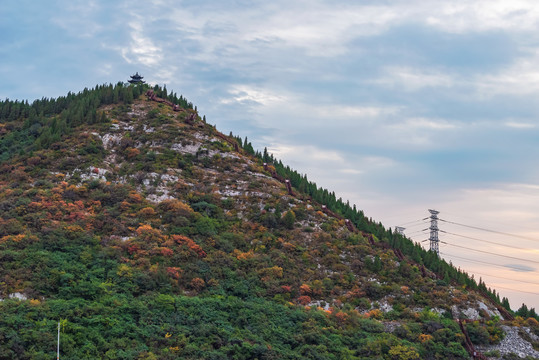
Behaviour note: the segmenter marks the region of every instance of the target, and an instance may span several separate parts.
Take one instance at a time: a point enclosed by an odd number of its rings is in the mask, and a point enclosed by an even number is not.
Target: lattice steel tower
[[[430,251],[431,251],[435,252],[439,257],[439,251],[438,224],[437,224],[439,211],[428,209],[431,214],[430,218],[431,222],[431,224],[429,228],[430,232]]]

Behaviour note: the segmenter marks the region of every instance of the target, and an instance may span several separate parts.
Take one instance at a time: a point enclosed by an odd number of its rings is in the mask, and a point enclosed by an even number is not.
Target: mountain
[[[275,159],[270,153],[255,151],[246,138],[223,134],[198,115],[195,105],[163,88],[122,84],[98,86],[55,99],[43,98],[32,103],[6,100],[0,103],[0,301],[0,359],[50,359],[56,352],[58,322],[61,328],[60,355],[66,359],[467,359],[473,351],[507,359],[519,353],[537,357],[539,326],[534,309],[520,309],[516,317],[505,298],[501,300],[496,292],[402,236],[365,217],[364,213]]]

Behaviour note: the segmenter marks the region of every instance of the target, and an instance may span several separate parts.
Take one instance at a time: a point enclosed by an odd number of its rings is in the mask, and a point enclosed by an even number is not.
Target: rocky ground
[[[499,344],[485,347],[477,347],[478,350],[484,353],[492,353],[499,352],[501,357],[489,357],[489,359],[503,359],[504,354],[505,355],[513,354],[521,358],[535,359],[539,359],[539,351],[535,351],[531,343],[520,336],[519,331],[520,330],[524,331],[533,341],[538,341],[539,337],[533,334],[529,328],[524,327],[502,326],[502,329],[506,332],[506,336]]]

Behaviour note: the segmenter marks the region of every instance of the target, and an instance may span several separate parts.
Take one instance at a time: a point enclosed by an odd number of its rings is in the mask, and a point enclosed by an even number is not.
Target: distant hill
[[[475,349],[495,358],[510,358],[512,351],[536,357],[534,347],[539,348],[539,326],[534,309],[512,313],[507,299],[406,238],[365,216],[363,212],[280,162],[269,153],[256,151],[246,138],[221,133],[199,116],[193,104],[160,86],[115,84],[98,86],[55,99],[43,98],[32,103],[6,100],[0,104],[0,359],[49,359],[55,356],[57,323],[61,321],[61,359],[468,359]]]

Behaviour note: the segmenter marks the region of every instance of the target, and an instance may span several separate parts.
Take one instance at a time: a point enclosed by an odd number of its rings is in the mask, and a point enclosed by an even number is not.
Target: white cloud
[[[442,119],[434,119],[419,117],[415,118],[411,118],[407,119],[404,123],[394,126],[400,128],[417,129],[440,130],[446,130],[459,128],[455,122],[450,122],[446,120]]]
[[[151,83],[151,81],[155,81],[156,83],[165,84],[170,83],[171,80],[173,80],[177,73],[178,68],[173,65],[169,64],[167,65],[159,66],[154,72],[152,76],[152,80],[148,79]]]
[[[359,175],[365,172],[354,168],[346,168],[344,169],[340,169],[339,172],[343,174],[358,175]]]
[[[392,27],[414,23],[435,27],[445,32],[489,31],[494,29],[513,30],[534,30],[539,18],[537,7],[533,2],[515,1],[509,6],[507,0],[485,1],[471,3],[467,1],[441,1],[437,2],[415,1],[386,3],[381,5],[359,5],[347,3],[291,1],[280,1],[263,4],[257,7],[205,7],[203,12],[185,6],[175,7],[175,2],[170,2],[170,10],[164,17],[176,23],[177,28],[185,37],[198,42],[201,47],[196,54],[190,54],[198,59],[228,61],[227,56],[249,52],[260,47],[269,48],[275,47],[280,49],[289,48],[304,49],[308,56],[329,57],[342,56],[350,51],[349,45],[352,40],[381,34]],[[431,73],[426,79],[428,84],[446,83],[447,79]],[[401,76],[408,77],[414,81],[418,74],[404,72]]]
[[[507,30],[514,31],[534,31],[539,21],[539,8],[536,1],[516,0],[509,1],[505,0],[483,0],[470,2],[470,1],[463,0],[461,1],[447,1],[434,3],[437,9],[431,8],[425,16],[425,20],[428,25],[439,28],[444,31],[455,33],[461,33],[473,31]]]
[[[455,81],[454,77],[449,75],[445,72],[433,70],[418,69],[410,67],[404,67],[389,67],[384,70],[384,75],[372,82],[385,86],[388,86],[394,88],[404,89],[408,91],[417,91],[426,88],[449,88],[455,85]]]
[[[153,40],[151,38],[144,35],[144,28],[139,19],[129,22],[131,41],[129,45],[130,46],[122,48],[122,56],[130,64],[134,62],[150,67],[159,65],[163,57],[163,51],[159,46],[155,45]]]
[[[401,148],[409,150],[413,148],[419,149],[452,148],[456,145],[455,141],[455,137],[465,126],[456,120],[451,120],[423,117],[407,117],[403,114],[387,121],[377,126],[373,129],[374,133],[373,138],[384,138],[387,143],[394,147]]]
[[[441,70],[434,68],[416,68],[409,66],[398,66],[386,67],[380,77],[372,80],[372,83],[385,87],[413,92],[424,90],[438,91],[442,89],[452,91],[454,95],[459,97],[466,96],[480,100],[485,100],[495,96],[504,95],[526,96],[539,94],[539,49],[528,49],[524,54],[517,58],[510,64],[502,68],[496,69],[490,72],[478,71],[473,74],[464,74],[449,70]]]
[[[321,180],[323,184],[338,181],[350,189],[355,188],[363,175],[381,171],[386,171],[392,168],[397,168],[401,166],[397,161],[389,157],[378,155],[373,155],[351,154],[341,151],[324,148],[313,145],[305,145],[276,142],[268,146],[268,151],[274,155],[277,159],[281,159],[286,163],[296,167],[298,171],[308,173],[310,178]],[[343,177],[334,177],[338,173],[347,175]],[[299,163],[297,159],[302,159]],[[343,191],[342,186],[339,190]],[[301,168],[297,168],[296,164]]]
[[[227,7],[220,5],[207,5],[202,9],[186,6],[178,6],[173,2],[163,3],[161,8],[167,8],[166,12],[155,11],[155,6],[140,10],[131,9],[132,15],[136,20],[130,23],[132,40],[129,47],[123,47],[122,56],[130,63],[137,62],[154,68],[176,64],[167,55],[171,44],[160,44],[157,37],[143,32],[140,24],[157,24],[164,21],[172,22],[179,43],[192,42],[196,43],[196,51],[187,51],[177,60],[184,64],[194,61],[199,61],[223,68],[240,69],[250,76],[258,77],[256,72],[263,71],[278,77],[275,66],[287,73],[303,73],[299,65],[286,61],[286,56],[301,56],[332,57],[343,56],[353,49],[358,52],[358,46],[349,46],[354,39],[381,34],[392,27],[409,24],[424,24],[446,32],[458,33],[499,30],[508,31],[527,31],[535,29],[539,23],[539,9],[534,1],[483,1],[475,2],[448,0],[434,3],[418,1],[386,3],[382,5],[352,5],[348,3],[337,4],[321,1],[313,3],[304,1],[267,3],[258,6],[240,7]],[[458,89],[458,95],[468,94],[480,99],[502,94],[531,94],[539,92],[538,56],[527,55],[501,71],[462,75],[449,68],[419,68],[408,65],[388,66],[383,71],[384,75],[373,81],[374,84],[410,92],[433,89]],[[257,89],[246,89],[244,96],[237,94],[229,99],[223,99],[223,103],[228,104],[234,101],[270,102],[276,100],[256,93]],[[366,55],[369,49],[363,49]]]
[[[322,105],[314,106],[304,103],[302,111],[310,109],[312,114],[317,117],[326,118],[330,117],[336,119],[343,119],[350,118],[354,119],[363,118],[377,118],[382,116],[395,115],[401,109],[393,106],[366,106],[328,105],[326,106]]]
[[[530,123],[513,121],[510,121],[505,123],[505,126],[512,128],[521,129],[530,129],[538,127],[534,124]]]
[[[527,54],[515,60],[511,65],[491,74],[480,74],[475,77],[474,82],[477,93],[480,97],[487,97],[499,95],[527,95],[539,93],[539,49],[529,49]]]
[[[286,96],[279,94],[267,89],[246,85],[232,85],[228,92],[231,96],[230,97],[221,99],[220,102],[224,104],[230,104],[235,102],[239,103],[248,102],[253,102],[259,105],[266,106],[275,106],[280,103],[287,101],[291,101]]]
[[[344,157],[337,151],[333,150],[322,149],[315,146],[308,146],[285,144],[275,144],[268,148],[268,151],[276,156],[276,158],[282,159],[289,158],[297,158],[299,157],[305,159],[307,163],[322,162],[336,164],[344,164],[345,162]]]
[[[271,15],[267,21],[258,23],[245,38],[249,41],[259,39],[273,41],[293,47],[306,49],[309,55],[325,57],[332,57],[342,55],[348,52],[346,45],[352,38],[376,35],[387,29],[390,24],[402,17],[403,13],[389,6],[375,6],[341,5],[337,6],[327,3],[293,3],[287,2],[285,11],[279,11]]]
[[[358,6],[346,4],[337,5],[323,2],[285,1],[264,3],[257,7],[232,7],[227,11],[221,8],[206,8],[204,12],[196,12],[187,8],[176,8],[171,11],[170,19],[176,22],[179,30],[188,34],[189,38],[198,41],[203,47],[201,57],[215,56],[214,52],[218,49],[226,49],[233,54],[238,48],[242,52],[248,52],[262,43],[265,47],[291,48],[304,49],[309,56],[332,57],[342,55],[348,51],[346,44],[355,37],[378,34],[403,14],[391,7],[371,6]]]

